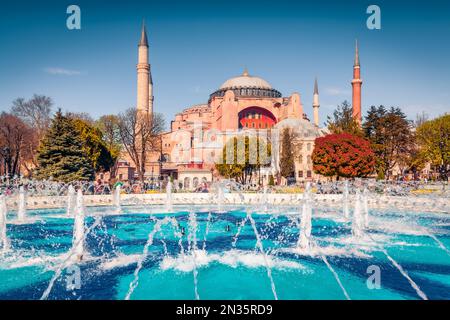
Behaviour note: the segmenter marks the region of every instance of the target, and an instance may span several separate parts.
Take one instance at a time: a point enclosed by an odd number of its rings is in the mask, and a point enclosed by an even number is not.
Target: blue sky
[[[1,5],[0,31],[0,111],[9,110],[12,101],[18,97],[30,98],[34,93],[52,96],[56,107],[77,112],[89,112],[95,117],[105,114],[116,113],[135,106],[137,45],[141,22],[145,18],[149,38],[156,111],[164,113],[168,121],[178,112],[191,105],[206,102],[210,93],[216,90],[226,79],[241,74],[246,66],[250,73],[265,79],[286,96],[294,92],[300,92],[305,112],[312,118],[312,97],[314,77],[318,76],[321,106],[321,123],[344,99],[351,100],[351,81],[355,38],[359,39],[363,86],[363,113],[371,105],[400,106],[411,119],[423,111],[434,117],[450,110],[450,1],[366,1],[362,0],[308,1],[221,1],[74,1],[16,1]],[[366,9],[372,3],[381,7],[382,30],[369,30],[366,26]],[[67,30],[66,25],[66,7],[75,3],[81,7],[81,30]]]

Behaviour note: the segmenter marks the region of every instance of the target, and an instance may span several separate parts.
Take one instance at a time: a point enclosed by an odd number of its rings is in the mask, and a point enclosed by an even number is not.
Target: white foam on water
[[[364,252],[355,248],[351,247],[340,247],[328,246],[324,247],[315,246],[308,248],[303,248],[299,247],[291,248],[280,249],[279,252],[292,253],[301,256],[317,257],[326,256],[353,257],[366,258],[370,258],[373,257]]]
[[[241,251],[243,250],[230,250],[220,254],[214,253],[210,254],[203,250],[196,250],[195,255],[195,266],[198,268],[206,267],[212,263],[218,263],[235,268],[239,266],[244,266],[250,268],[257,268],[266,267],[264,256],[260,253]],[[169,256],[164,258],[160,265],[161,270],[173,269],[178,271],[187,272],[193,272],[194,264],[193,254],[192,253],[188,255],[179,255],[176,257]],[[281,269],[292,269],[307,270],[304,266],[297,262],[287,260],[283,260],[272,256],[267,256],[267,262],[270,268]]]
[[[123,254],[119,254],[119,255],[111,259],[105,261],[100,265],[100,269],[105,270],[110,270],[118,267],[122,267],[137,263],[141,255],[139,254],[127,255]]]

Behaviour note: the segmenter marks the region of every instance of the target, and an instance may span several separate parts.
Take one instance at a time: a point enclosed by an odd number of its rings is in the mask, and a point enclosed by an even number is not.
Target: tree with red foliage
[[[330,177],[334,176],[350,178],[367,176],[374,171],[375,163],[375,155],[370,146],[370,142],[360,137],[347,133],[331,134],[321,137],[315,139],[315,146],[312,154],[313,168],[316,173]]]

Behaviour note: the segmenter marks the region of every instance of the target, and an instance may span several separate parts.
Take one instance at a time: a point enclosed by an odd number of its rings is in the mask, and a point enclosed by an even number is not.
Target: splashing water
[[[76,193],[75,188],[71,185],[69,185],[67,195],[67,210],[66,208],[67,214],[68,216],[72,216],[74,214],[76,203]]]
[[[18,207],[17,216],[18,221],[25,221],[26,219],[26,193],[23,186],[20,186],[19,193]]]
[[[122,211],[121,206],[120,198],[121,194],[121,186],[119,185],[117,185],[114,191],[113,196],[113,204],[115,208],[116,213],[120,213]]]
[[[348,181],[346,181],[344,182],[343,199],[343,213],[345,218],[349,218],[350,211],[349,208],[349,190]]]
[[[166,217],[161,220],[157,220],[152,230],[148,235],[147,241],[144,247],[143,251],[138,260],[136,268],[134,272],[134,279],[130,282],[128,291],[125,297],[125,300],[129,300],[134,291],[138,285],[139,281],[139,274],[148,255],[149,248],[152,246],[154,240],[154,236],[161,231],[161,227],[166,224],[171,223],[175,226],[178,224],[172,218]]]
[[[312,206],[311,202],[312,202],[311,186],[310,186],[309,181],[306,186],[305,191],[303,195],[303,199],[301,219],[300,228],[300,233],[298,242],[298,246],[303,249],[310,249],[310,242],[312,226]]]
[[[267,259],[267,257],[262,244],[260,236],[257,230],[255,221],[252,217],[250,212],[247,212],[247,216],[249,221],[250,221],[257,241],[256,245],[259,249],[264,259],[264,261],[266,268],[267,274],[271,284],[272,293],[273,293],[275,300],[278,300],[278,298],[274,281],[272,275],[272,271]]]
[[[85,228],[84,224],[85,216],[83,194],[80,188],[77,194],[75,212],[74,222],[73,245],[73,249],[75,254],[74,257],[77,261],[81,261],[83,259],[84,249],[84,236]]]
[[[7,237],[7,211],[6,200],[4,195],[0,195],[0,251],[6,252],[5,251],[9,250],[9,241]]]
[[[167,212],[171,212],[173,211],[173,207],[172,190],[172,183],[169,178],[169,180],[166,187],[166,210]]]
[[[191,243],[193,262],[194,287],[195,299],[198,300],[200,299],[198,292],[198,272],[196,260],[197,240],[196,234],[197,232],[197,221],[196,216],[194,212],[189,213],[189,225],[190,229],[189,236],[189,240]]]
[[[369,213],[368,198],[369,192],[367,188],[364,188],[362,196],[363,212],[364,228],[368,229],[369,227]]]
[[[207,237],[209,233],[210,226],[211,220],[211,211],[208,212],[208,213],[206,225],[206,228],[203,241],[203,250],[206,250],[206,243]]]
[[[352,233],[354,237],[358,238],[362,237],[363,233],[364,225],[364,216],[362,210],[362,201],[360,193],[358,189],[356,192],[352,224]]]
[[[217,185],[217,211],[219,212],[223,212],[224,196],[224,188],[223,184],[219,183]]]

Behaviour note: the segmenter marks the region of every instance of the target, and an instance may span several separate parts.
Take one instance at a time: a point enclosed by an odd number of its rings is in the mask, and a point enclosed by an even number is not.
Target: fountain
[[[173,207],[172,190],[172,183],[169,178],[169,181],[167,182],[166,191],[166,210],[167,212],[171,212],[173,211]]]
[[[195,300],[200,300],[200,298],[198,292],[198,272],[196,260],[197,248],[197,221],[196,216],[194,212],[189,213],[189,235],[188,240],[190,244],[189,247],[191,249],[193,262],[193,269],[194,287]]]
[[[349,188],[347,179],[344,183],[343,198],[343,213],[345,218],[349,218]]]
[[[121,194],[121,187],[119,183],[114,190],[113,197],[113,204],[117,213],[119,213],[122,211],[121,206],[120,200]]]
[[[450,267],[448,244],[450,220],[448,194],[433,194],[405,195],[409,186],[403,188],[370,181],[365,184],[345,182],[322,184],[317,194],[312,193],[312,183],[306,183],[303,195],[283,193],[282,187],[274,187],[274,194],[266,187],[259,193],[239,191],[244,188],[231,180],[215,182],[212,194],[182,194],[172,197],[172,182],[167,183],[166,194],[144,194],[133,197],[141,201],[121,203],[120,192],[131,192],[128,188],[115,188],[111,195],[89,195],[84,203],[82,195],[92,191],[90,183],[75,183],[78,192],[71,186],[53,181],[26,183],[27,209],[41,220],[26,218],[27,226],[12,227],[6,231],[6,200],[13,202],[25,198],[20,182],[7,190],[0,184],[0,205],[0,279],[7,279],[6,284],[0,282],[0,298],[36,299],[36,291],[29,290],[42,282],[42,269],[54,273],[41,299],[93,299],[105,297],[113,299],[250,299],[352,299],[450,299],[449,283],[443,270]],[[383,287],[379,290],[365,290],[365,279],[354,272],[376,263],[383,264]],[[66,292],[60,289],[63,276],[82,263],[83,290]],[[68,216],[51,214],[54,206],[66,207]],[[87,219],[84,205],[93,207],[92,218]],[[86,236],[98,244],[87,251]],[[126,208],[126,214],[109,215],[112,211]],[[72,245],[69,253],[63,246],[71,241]],[[9,287],[12,282],[17,282],[17,288]],[[20,272],[24,266],[31,267],[25,272]],[[314,213],[314,235],[311,229]],[[162,203],[166,211],[158,211]],[[13,249],[9,245],[9,239],[13,240]],[[437,263],[444,268],[434,268]],[[422,268],[416,272],[415,265]],[[429,277],[432,281],[421,280]]]
[[[76,193],[75,188],[71,185],[69,185],[67,195],[67,210],[66,208],[67,214],[68,216],[72,216],[74,213],[75,208],[76,204]]]
[[[263,188],[263,193],[261,201],[262,208],[263,212],[268,212],[268,188],[269,187],[265,186]]]
[[[306,185],[305,190],[303,194],[303,199],[301,219],[300,228],[300,233],[298,243],[298,247],[304,249],[310,249],[310,241],[312,225],[312,203],[311,205],[312,200],[311,187],[309,181]]]
[[[223,212],[223,205],[225,200],[224,193],[224,187],[225,187],[222,183],[218,183],[216,184],[217,192],[217,211],[219,212]]]
[[[369,228],[369,215],[368,198],[369,192],[367,188],[364,188],[362,196],[362,200],[363,214],[364,227],[365,229]]]
[[[74,257],[75,261],[79,261],[83,260],[84,251],[85,231],[84,221],[85,219],[84,203],[82,191],[83,190],[79,189],[77,194],[75,211],[74,214],[74,220],[73,243],[73,247]]]
[[[364,214],[362,211],[362,199],[361,194],[359,190],[356,191],[355,200],[352,224],[352,233],[354,237],[359,238],[363,235],[364,223]]]
[[[19,192],[18,207],[17,216],[17,220],[20,222],[22,222],[26,220],[26,194],[24,188],[24,186],[20,186]]]
[[[8,251],[9,247],[9,242],[7,236],[7,211],[6,200],[4,195],[0,195],[0,252],[3,252]]]

